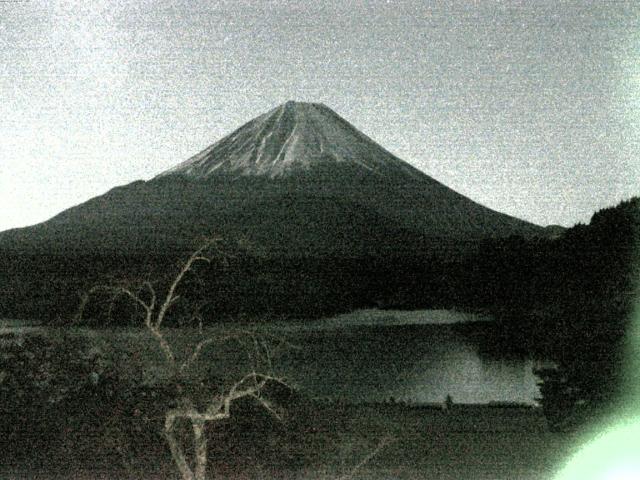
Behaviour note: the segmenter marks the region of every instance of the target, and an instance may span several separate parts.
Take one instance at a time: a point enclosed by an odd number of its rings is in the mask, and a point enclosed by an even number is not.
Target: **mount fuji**
[[[312,103],[298,103],[290,101],[256,118],[218,142],[160,176],[181,175],[193,178],[204,179],[218,175],[265,176],[271,178],[291,176],[324,166],[329,167],[351,166],[373,175],[405,177],[409,179],[417,179],[423,176],[419,171],[389,153],[324,105]]]
[[[323,104],[288,102],[251,121],[186,161],[148,181],[139,181],[120,187],[63,212],[40,225],[0,233],[0,248],[67,253],[95,251],[122,253],[182,249],[192,245],[195,238],[215,232],[230,239],[241,237],[256,245],[256,250],[267,256],[359,256],[365,254],[409,252],[426,244],[438,250],[443,242],[472,241],[488,237],[545,235],[543,228],[482,206],[454,191],[394,156]]]
[[[449,262],[453,259],[473,254],[481,241],[515,235],[525,237],[546,236],[544,228],[495,211],[474,202],[394,156],[323,104],[287,102],[251,121],[189,159],[147,181],[138,181],[116,188],[34,226],[0,233],[0,259],[6,267],[0,274],[0,306],[22,301],[24,309],[0,311],[4,315],[27,315],[34,304],[43,305],[37,315],[47,314],[61,304],[60,295],[75,303],[78,289],[102,274],[120,275],[127,264],[160,263],[183,256],[204,236],[217,235],[234,245],[242,239],[252,260],[244,265],[243,277],[232,280],[225,293],[240,284],[252,286],[242,296],[253,300],[259,296],[256,289],[263,288],[265,308],[272,308],[279,290],[285,298],[317,298],[319,292],[332,291],[325,303],[337,306],[357,288],[366,297],[378,287],[393,288],[390,278],[395,275],[400,284],[405,281],[408,269]],[[36,299],[24,293],[42,290],[47,299]],[[423,269],[414,276],[415,283],[425,276]]]

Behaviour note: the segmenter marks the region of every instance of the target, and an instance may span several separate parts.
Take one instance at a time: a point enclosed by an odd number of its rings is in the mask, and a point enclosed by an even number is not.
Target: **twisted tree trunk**
[[[187,460],[181,445],[176,438],[174,434],[175,421],[178,419],[177,415],[172,411],[166,413],[165,427],[163,432],[169,446],[172,457],[180,473],[183,480],[195,480],[195,475]]]
[[[254,371],[246,375],[234,384],[223,394],[214,395],[203,411],[199,411],[189,397],[181,397],[181,406],[166,412],[163,434],[169,446],[171,454],[183,480],[205,480],[207,465],[207,442],[205,428],[207,422],[217,421],[229,418],[231,405],[234,401],[244,397],[251,397],[279,419],[278,414],[267,400],[259,395],[269,381],[282,382],[282,380],[269,375],[256,373],[254,365]],[[143,281],[135,289],[126,283],[111,286],[99,285],[92,288],[81,300],[80,308],[75,320],[80,321],[91,294],[106,293],[111,295],[111,306],[118,296],[126,297],[143,310],[145,326],[155,340],[166,361],[171,376],[178,384],[198,359],[204,348],[214,344],[235,338],[238,334],[229,334],[218,337],[205,337],[195,344],[183,362],[179,362],[171,343],[166,337],[162,328],[163,322],[172,306],[181,298],[176,292],[186,274],[199,262],[210,263],[212,258],[207,252],[210,248],[219,253],[218,239],[213,238],[208,240],[186,260],[173,280],[163,301],[159,303],[155,288],[150,281]],[[192,430],[194,447],[194,456],[192,463],[188,460],[183,447],[175,434],[175,424],[180,418],[189,421]],[[266,345],[261,345],[266,351],[270,366],[270,353]],[[261,348],[256,339],[251,335],[256,348]],[[197,310],[192,318],[199,318]]]
[[[204,430],[205,422],[200,420],[192,420],[192,425],[194,438],[195,454],[195,480],[205,480],[207,461],[207,441]]]
[[[207,453],[207,441],[205,427],[207,422],[220,420],[231,417],[225,408],[225,401],[219,404],[218,412],[212,413],[207,412],[203,413],[199,412],[192,407],[181,409],[174,409],[167,412],[166,417],[164,431],[164,435],[169,445],[172,457],[182,477],[182,480],[205,480],[208,460]],[[176,420],[183,418],[190,422],[193,435],[194,453],[193,466],[190,465],[185,454],[182,446],[174,434]]]

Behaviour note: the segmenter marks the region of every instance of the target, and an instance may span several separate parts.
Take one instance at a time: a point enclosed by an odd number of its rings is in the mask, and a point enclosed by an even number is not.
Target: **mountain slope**
[[[544,235],[540,227],[486,208],[459,194],[395,157],[325,106],[316,104],[288,102],[253,120],[190,159],[146,182],[137,182],[118,188],[62,213],[43,224],[0,234],[0,248],[65,252],[84,252],[91,250],[138,252],[150,248],[157,251],[189,248],[195,238],[215,232],[232,239],[242,236],[259,245],[263,255],[353,256],[387,254],[391,251],[410,253],[417,248],[444,242],[468,242],[488,237]]]
[[[183,175],[191,178],[204,179],[219,175],[260,175],[272,178],[294,175],[321,166],[351,165],[377,175],[402,175],[408,178],[420,178],[424,174],[398,159],[371,140],[334,112],[322,104],[300,103],[290,101],[258,117],[196,155],[159,176]]]
[[[162,276],[177,258],[192,250],[202,236],[218,234],[232,244],[244,239],[249,248],[237,257],[237,264],[227,272],[209,271],[212,318],[222,314],[279,314],[306,317],[377,305],[441,306],[452,302],[459,287],[450,261],[472,255],[481,240],[493,237],[545,235],[544,229],[477,204],[393,156],[324,105],[289,102],[253,120],[190,159],[148,181],[133,182],[67,210],[39,225],[0,233],[0,315],[19,318],[52,318],[70,313],[77,307],[78,293],[107,276],[123,278],[153,269],[156,277]]]

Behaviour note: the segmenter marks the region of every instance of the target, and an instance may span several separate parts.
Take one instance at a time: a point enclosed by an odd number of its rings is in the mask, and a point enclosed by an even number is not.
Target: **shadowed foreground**
[[[573,440],[568,434],[550,433],[539,409],[479,406],[455,406],[448,412],[429,407],[410,407],[398,404],[347,405],[333,403],[322,404],[297,399],[283,422],[275,422],[247,404],[241,406],[245,411],[233,420],[209,430],[211,466],[208,478],[252,479],[256,478],[309,479],[350,478],[373,479],[449,479],[453,480],[550,479],[569,455]],[[54,480],[101,479],[155,479],[178,478],[178,474],[162,442],[155,443],[153,432],[144,432],[152,423],[145,416],[138,418],[141,428],[129,423],[139,436],[132,439],[151,443],[147,448],[141,443],[132,451],[96,447],[94,458],[79,458],[73,449],[67,451],[68,457],[49,457],[33,470],[24,460],[14,465],[4,464],[0,476],[7,479],[50,479]],[[83,444],[92,439],[84,437],[66,440]],[[84,455],[91,455],[92,449],[85,446]],[[125,458],[137,454],[147,458]],[[105,437],[93,439],[105,443]]]
[[[405,405],[401,403],[352,404],[314,400],[282,383],[265,384],[263,398],[280,413],[275,417],[252,398],[237,399],[228,417],[205,427],[208,459],[207,478],[253,479],[257,478],[308,479],[348,478],[542,480],[552,477],[568,456],[574,440],[566,434],[549,432],[541,409],[524,407],[452,405],[448,412],[435,407]],[[1,338],[0,427],[0,478],[7,479],[176,479],[180,477],[162,432],[167,409],[175,408],[178,397],[173,382],[148,383],[128,373],[137,362],[149,364],[142,341],[136,350],[117,349],[114,335],[110,335],[112,347],[106,354],[95,337],[70,332],[49,330],[44,334],[7,333]],[[226,384],[219,372],[234,375],[225,368],[197,370],[179,386],[197,403]],[[190,424],[179,418],[174,431],[188,458],[194,458]]]

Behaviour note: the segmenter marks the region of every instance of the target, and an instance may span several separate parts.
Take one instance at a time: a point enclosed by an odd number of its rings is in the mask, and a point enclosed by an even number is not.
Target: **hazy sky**
[[[38,222],[119,184],[149,178],[192,155],[250,119],[289,99],[324,103],[389,150],[454,189],[489,207],[541,224],[587,222],[594,211],[640,192],[640,1],[606,0],[564,2],[556,0],[494,1],[310,1],[82,0],[66,2],[51,0],[1,0],[0,5],[0,230]]]

